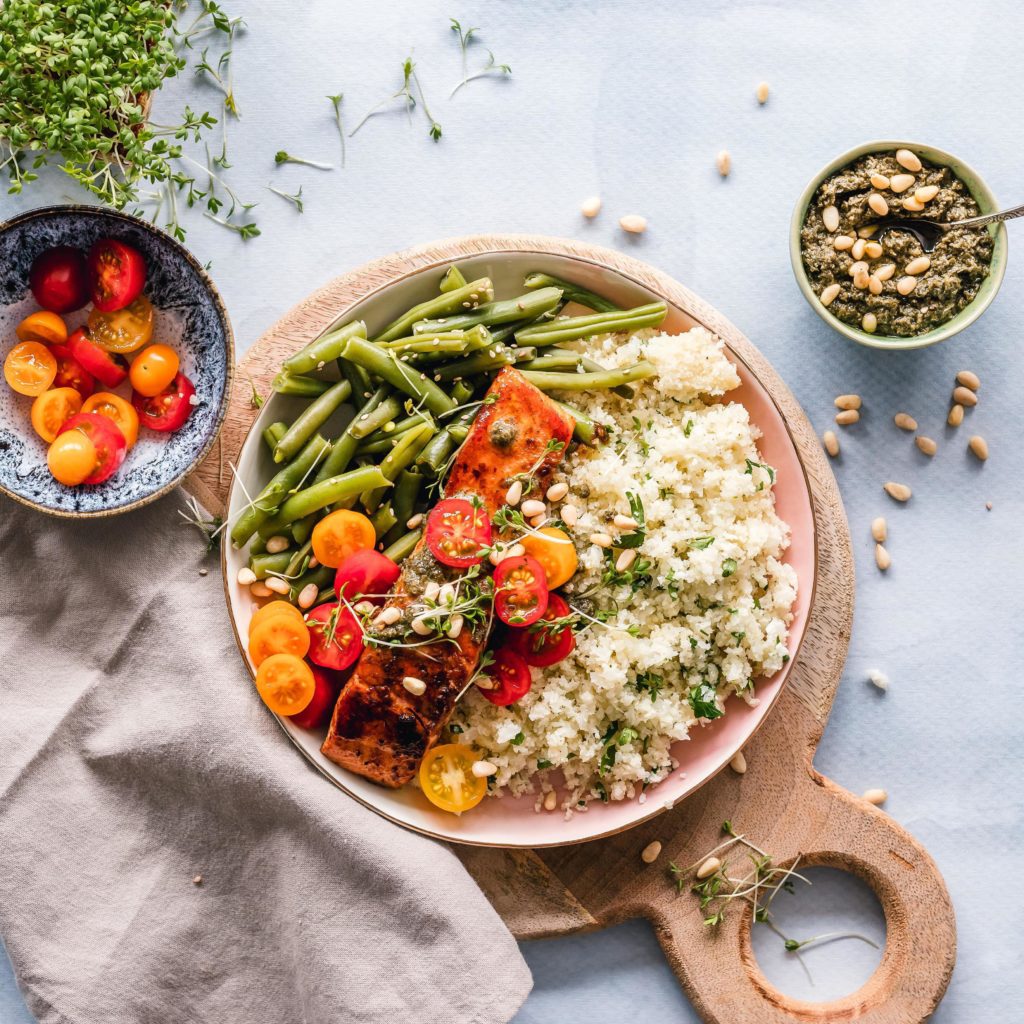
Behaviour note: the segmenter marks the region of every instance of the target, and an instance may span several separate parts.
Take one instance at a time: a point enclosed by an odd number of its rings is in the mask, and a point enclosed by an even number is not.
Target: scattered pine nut
[[[980,380],[976,374],[968,370],[963,370],[958,372],[956,379],[957,383],[976,392],[980,387]]]
[[[407,522],[406,525],[408,529],[413,530],[419,527],[423,523],[424,517],[422,513],[417,513],[410,518]]]
[[[622,514],[616,514],[613,519],[613,525],[620,530],[627,530],[632,531],[637,529],[638,523],[630,516]]]
[[[912,212],[920,212],[924,210],[924,204],[919,201],[913,196],[911,196],[903,199],[902,204],[903,209]]]
[[[311,556],[309,560],[308,567],[310,569],[316,568],[321,564],[315,556]]]
[[[450,606],[454,603],[455,597],[455,589],[449,582],[440,587],[436,595],[437,603]]]
[[[535,516],[545,514],[547,510],[546,506],[544,502],[536,499],[529,499],[522,502],[521,511],[524,517],[531,518]]]
[[[446,630],[447,636],[452,639],[456,639],[461,634],[464,624],[464,618],[462,614],[457,613],[450,616]]]
[[[880,295],[883,290],[883,283],[875,274],[869,275],[868,286],[869,291],[874,295]],[[877,327],[877,317],[875,323],[875,327]]]
[[[862,398],[857,394],[846,394],[837,396],[834,400],[835,407],[842,410],[859,410],[862,406]]]
[[[877,806],[883,803],[887,800],[887,791],[881,788],[873,788],[864,792],[863,797],[866,801]]]
[[[440,590],[440,584],[433,580],[431,580],[425,585],[422,597],[426,600],[434,600],[438,597]]]
[[[756,97],[759,104],[764,105],[767,101],[769,97],[769,87],[767,82],[763,81],[758,84],[756,91]]]
[[[968,407],[974,407],[977,403],[977,396],[972,390],[964,386],[958,386],[953,390],[952,397],[955,403]]]
[[[871,528],[871,533],[874,540],[878,543],[884,543],[887,539],[887,523],[885,517],[877,517],[872,521]]]
[[[591,543],[599,547],[607,548],[612,546],[612,538],[609,534],[599,532],[590,535],[589,539]]]
[[[895,158],[900,165],[908,170],[916,173],[922,170],[922,164],[918,156],[908,149],[902,148],[896,151]]]
[[[822,219],[825,229],[830,232],[835,232],[838,228],[840,221],[840,216],[837,207],[833,205],[829,205],[822,210]]]
[[[250,594],[256,598],[265,598],[270,596],[272,592],[263,581],[258,580],[250,585]]]
[[[203,875],[197,875],[192,879],[193,885],[198,887],[203,884]]]
[[[545,811],[552,811],[556,808],[557,802],[557,797],[555,791],[551,790],[545,795],[543,804]]]
[[[563,505],[560,511],[560,517],[565,524],[571,528],[577,525],[579,513],[577,509],[571,505]]]
[[[359,615],[364,617],[375,613],[377,609],[373,602],[366,600],[362,600],[353,605],[353,610]]]
[[[208,575],[209,570],[205,568],[200,568],[198,571],[199,576],[204,577]]]
[[[935,185],[927,185],[916,189],[914,195],[917,200],[922,203],[926,203],[935,198],[939,191],[939,186]]]
[[[848,273],[851,278],[855,278],[860,274],[867,274],[869,270],[869,265],[864,261],[859,259],[854,261],[848,269]]]
[[[831,430],[826,430],[823,435],[824,448],[829,455],[834,458],[838,456],[840,452],[840,445],[836,434]]]
[[[424,636],[432,635],[435,631],[433,627],[426,621],[429,616],[424,617],[420,616],[415,618],[411,622],[411,628],[417,635]]]
[[[623,550],[619,555],[615,563],[615,569],[619,572],[626,572],[632,565],[638,555],[637,548]]]
[[[829,306],[839,294],[841,287],[838,283],[833,283],[826,286],[823,290],[820,296],[820,300],[825,307]]]
[[[282,595],[287,595],[290,590],[290,586],[288,582],[278,577],[273,576],[268,578],[264,581],[267,588],[273,592]]]
[[[873,668],[868,670],[867,676],[869,681],[876,687],[884,692],[888,690],[890,683],[889,678],[881,671]]]
[[[896,289],[901,296],[906,296],[912,293],[915,289],[917,285],[917,279],[912,276],[901,276],[896,283]]]
[[[545,496],[548,501],[553,502],[561,501],[568,494],[568,484],[564,482],[559,482],[548,488]]]
[[[871,175],[870,182],[875,189],[882,190],[888,189],[890,186],[890,177],[877,173]]]
[[[695,877],[699,880],[712,876],[721,866],[721,862],[719,858],[714,856],[710,856],[703,861],[697,869]]]
[[[890,497],[899,502],[907,502],[912,496],[912,491],[910,487],[904,484],[896,482],[888,482],[883,485],[883,488]]]
[[[647,221],[645,217],[634,214],[630,214],[622,217],[619,222],[621,228],[628,233],[639,234],[645,232],[647,227]]]
[[[915,444],[920,451],[927,456],[932,457],[937,453],[937,445],[934,440],[922,435],[915,437]]]
[[[874,333],[877,328],[877,318],[875,314],[871,312],[866,312],[862,318],[862,329],[868,333]],[[870,287],[871,279],[869,276],[868,284]],[[881,285],[879,282],[879,293],[881,290]]]
[[[266,552],[272,554],[280,553],[288,549],[290,542],[289,538],[281,535],[273,535],[266,542]]]
[[[959,404],[954,404],[951,408],[947,417],[947,424],[952,427],[957,427],[963,422],[964,416],[964,407]]]
[[[987,443],[985,439],[979,435],[974,435],[969,439],[968,446],[970,451],[981,461],[987,460],[989,456],[989,452]]]
[[[386,626],[392,625],[398,622],[402,616],[402,610],[396,606],[391,606],[383,610],[376,618],[375,625]]]
[[[745,774],[747,770],[747,764],[745,756],[742,750],[737,752],[729,762],[731,769],[738,774]]]
[[[544,526],[548,519],[547,513],[545,512],[529,518],[527,521],[529,526],[536,529]]]
[[[497,766],[490,762],[482,760],[473,763],[471,767],[471,771],[474,776],[478,778],[485,778],[497,773]]]
[[[897,427],[906,431],[916,431],[918,424],[916,420],[911,416],[903,412],[898,412],[894,417],[894,422]]]
[[[986,502],[985,506],[986,510],[991,511],[993,507],[993,505],[991,501],[987,502]]]
[[[895,264],[890,263],[886,263],[877,268],[874,273],[877,278],[883,282],[889,280],[895,272]]]
[[[910,174],[898,174],[890,177],[890,187],[892,191],[898,194],[903,192],[910,188],[915,182],[914,176]]]
[[[527,552],[523,544],[517,542],[508,549],[508,553],[509,557],[521,557]]]
[[[881,543],[877,543],[875,549],[875,559],[878,569],[883,572],[889,569],[891,565],[891,557],[886,549]]]
[[[871,210],[880,216],[886,216],[889,212],[889,208],[888,203],[885,198],[875,191],[868,195],[867,203]]]
[[[857,239],[847,235],[838,235],[833,241],[833,246],[837,251],[841,251],[851,249]]]
[[[931,264],[930,258],[925,254],[908,262],[905,267],[905,274],[916,276],[921,274],[928,270]]]
[[[580,211],[583,216],[589,219],[595,218],[600,211],[602,204],[601,198],[595,195],[587,198],[580,204]]]
[[[868,226],[857,229],[857,236],[866,239],[870,239],[874,237],[878,230],[878,225],[868,225]]]
[[[522,497],[523,486],[521,481],[517,480],[511,484],[506,493],[505,498],[506,505],[514,506],[518,505]]]
[[[405,676],[402,681],[403,688],[411,694],[417,696],[422,695],[426,689],[426,684],[422,679],[412,676]]]
[[[861,290],[864,290],[868,288],[870,283],[870,275],[867,269],[857,271],[859,272],[853,277],[853,283],[855,287]]]
[[[309,583],[300,592],[297,598],[297,603],[300,609],[308,609],[315,603],[320,590],[315,583]]]
[[[854,409],[840,411],[835,417],[835,422],[840,425],[850,425],[859,421],[860,417],[860,412]]]
[[[731,168],[731,157],[728,151],[723,149],[716,155],[716,165],[718,172],[723,178],[729,175]]]
[[[257,578],[255,572],[250,568],[246,566],[239,569],[237,576],[237,582],[243,586],[248,586],[256,582]]]
[[[868,242],[864,239],[858,237],[851,249],[851,255],[854,260],[858,261],[862,260],[865,254],[865,248]]]
[[[864,252],[867,257],[871,259],[876,259],[881,257],[884,251],[881,243],[869,240],[866,243]]]
[[[641,860],[647,864],[653,864],[658,858],[662,850],[662,842],[655,840],[646,846],[641,853]]]

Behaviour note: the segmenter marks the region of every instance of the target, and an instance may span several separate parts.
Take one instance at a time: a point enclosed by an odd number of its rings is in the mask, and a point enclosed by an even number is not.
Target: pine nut
[[[980,387],[980,380],[976,374],[968,370],[963,370],[958,372],[956,379],[959,384],[976,392]]]
[[[319,593],[319,589],[315,583],[309,583],[300,592],[297,599],[298,606],[302,609],[309,609],[315,602]]]
[[[903,296],[907,296],[913,292],[917,285],[917,278],[910,276],[903,276],[898,279],[896,283],[896,288],[899,294]]]
[[[875,276],[883,282],[889,280],[894,274],[896,269],[895,264],[887,263],[882,265],[875,270]]]
[[[924,454],[932,458],[937,452],[937,443],[932,439],[922,435],[915,438],[915,443],[918,449]]]
[[[877,517],[872,521],[871,528],[872,538],[879,544],[884,543],[887,539],[887,523],[885,517]]]
[[[897,427],[906,431],[916,431],[918,425],[916,420],[908,414],[899,411],[894,417],[894,422]]]
[[[738,751],[730,761],[730,768],[738,774],[745,774],[747,770],[747,763],[743,751]]]
[[[887,202],[883,196],[876,192],[873,192],[868,195],[867,203],[871,210],[880,216],[886,216],[889,212],[889,207]]]
[[[985,439],[978,435],[974,435],[969,439],[968,446],[970,451],[981,461],[987,460],[989,456],[989,451],[987,443]]]
[[[626,549],[620,553],[615,563],[615,569],[619,572],[626,572],[632,565],[636,558],[638,553],[636,549]]]
[[[433,634],[435,631],[432,625],[427,622],[428,617],[418,616],[412,620],[411,625],[412,631],[421,636],[427,636]]]
[[[877,233],[878,229],[878,225],[868,225],[868,226],[857,229],[857,236],[866,239],[872,239]]]
[[[904,484],[896,482],[887,482],[882,486],[886,493],[895,500],[901,502],[907,502],[912,496],[912,491],[910,487]]]
[[[536,499],[530,499],[522,502],[521,509],[523,516],[529,518],[546,513],[547,509],[544,502]]]
[[[511,484],[506,493],[505,498],[505,503],[510,506],[514,506],[518,505],[522,497],[523,486],[521,481],[517,480]]]
[[[876,173],[871,175],[870,182],[875,189],[882,190],[888,189],[890,185],[890,178],[881,174]]]
[[[859,421],[860,417],[859,411],[851,409],[839,412],[835,417],[835,422],[840,425],[844,426],[853,424]]]
[[[839,294],[841,287],[838,283],[833,283],[826,286],[823,290],[820,296],[820,300],[825,307],[829,306]]]
[[[419,527],[423,523],[424,517],[422,513],[418,513],[412,516],[407,522],[406,525],[409,530],[413,530]]]
[[[959,404],[953,404],[947,417],[947,424],[952,427],[957,427],[963,422],[964,416],[964,407]]]
[[[838,228],[840,221],[840,216],[837,207],[833,205],[828,205],[822,212],[822,219],[825,229],[830,232],[835,232]]]
[[[455,589],[449,582],[440,587],[437,596],[437,603],[446,606],[451,606],[455,600]]]
[[[875,314],[871,312],[866,312],[863,317],[861,325],[863,330],[868,333],[874,333],[877,328],[877,318]]]
[[[914,195],[917,200],[922,203],[926,203],[932,200],[939,193],[939,187],[936,185],[928,185],[916,189]]]
[[[869,271],[869,266],[864,260],[858,260],[853,262],[848,269],[848,273],[851,278],[855,277],[861,273],[865,274]]]
[[[488,560],[492,566],[497,567],[500,562],[506,557],[504,548],[500,545],[495,545],[493,549],[488,556]]]
[[[767,102],[769,95],[769,87],[767,82],[763,81],[758,84],[756,91],[756,97],[759,104],[763,105]]]
[[[897,163],[908,170],[914,172],[918,172],[922,170],[922,164],[919,158],[912,151],[902,148],[897,150],[895,156]]]
[[[851,410],[849,409],[859,410],[862,406],[862,398],[857,394],[851,393],[837,396],[834,400],[835,407],[842,410]]]
[[[924,210],[924,204],[919,201],[915,197],[911,196],[912,197],[905,198],[902,202],[903,209],[912,212],[920,212]]]
[[[498,688],[498,684],[489,676],[485,674],[481,674],[475,677],[474,684],[478,689],[489,691]]]
[[[314,556],[309,558],[308,568],[311,569],[316,568],[321,564],[318,559]]]
[[[248,567],[243,567],[239,569],[237,576],[237,582],[243,586],[248,586],[257,581],[256,575],[252,569]]]
[[[411,694],[418,696],[422,695],[426,689],[426,684],[422,679],[412,676],[405,676],[402,681],[403,687]]]
[[[464,617],[459,613],[455,613],[450,617],[446,631],[447,635],[453,639],[457,638],[461,633],[464,625]]]
[[[637,529],[638,523],[630,516],[620,514],[616,514],[613,519],[613,525],[620,530],[627,530],[631,531]]]
[[[866,240],[858,238],[854,243],[851,249],[851,256],[856,261],[862,260],[865,253],[865,249],[867,244]]]
[[[589,219],[595,218],[600,211],[602,205],[602,201],[600,197],[595,195],[587,198],[580,204],[580,211],[583,216]]]
[[[622,216],[619,222],[621,228],[628,233],[639,234],[645,232],[647,225],[647,220],[642,216],[634,214]]]
[[[565,482],[559,482],[548,488],[545,496],[548,501],[553,502],[561,501],[568,494],[568,484]]]
[[[522,557],[526,552],[524,545],[520,543],[515,543],[508,551],[509,557]]]
[[[922,274],[929,269],[931,262],[929,256],[923,255],[914,259],[907,263],[904,269],[905,274],[914,276]]]
[[[841,251],[851,249],[857,239],[847,235],[837,235],[833,242],[834,247],[837,251]]]
[[[963,386],[958,386],[953,390],[952,397],[955,402],[963,406],[972,407],[977,404],[977,395],[970,389]]]
[[[270,596],[272,592],[263,581],[258,580],[250,585],[250,594],[256,598],[265,598]]]
[[[528,518],[527,522],[530,527],[536,529],[543,527],[548,520],[547,512]]]
[[[889,678],[881,671],[873,668],[868,670],[868,679],[875,687],[884,692],[888,690],[890,683]]]
[[[590,535],[589,541],[598,547],[607,548],[612,546],[612,539],[610,535],[598,532]]]
[[[370,600],[362,600],[353,605],[353,610],[359,615],[364,617],[372,614],[376,612],[377,608]]]
[[[716,157],[716,166],[719,173],[723,178],[729,175],[731,168],[731,157],[728,151],[723,149],[719,151]]]
[[[275,576],[271,576],[264,581],[268,589],[275,593],[282,595],[287,595],[290,591],[290,584],[285,580]]]
[[[884,803],[887,799],[887,791],[881,788],[873,788],[864,792],[863,799],[872,804],[877,805]]]
[[[571,505],[563,505],[560,511],[560,516],[562,520],[567,526],[571,528],[577,525],[579,513],[577,509]]]
[[[280,553],[288,549],[290,542],[289,538],[281,535],[273,535],[266,542],[266,549],[267,553],[272,554]]]
[[[880,295],[883,290],[883,283],[877,276],[873,274],[869,276],[868,285],[868,289],[872,295]]]
[[[861,290],[864,290],[868,288],[870,281],[870,275],[866,269],[857,273],[854,277],[852,282],[855,287]]]
[[[696,874],[696,879],[701,880],[711,876],[721,867],[721,862],[718,857],[712,856],[704,860],[697,869]]]
[[[481,760],[473,763],[471,767],[471,771],[474,776],[478,778],[485,778],[496,774],[497,770],[497,766],[490,762]]]
[[[838,439],[835,433],[831,430],[826,430],[823,435],[824,448],[830,456],[834,458],[838,456],[840,452],[840,447]]]
[[[898,194],[903,192],[915,184],[915,177],[911,174],[898,174],[890,177],[890,186],[891,190]]]
[[[864,251],[866,256],[870,259],[877,259],[881,257],[884,251],[881,243],[873,241],[866,242]]]
[[[544,809],[549,812],[555,810],[557,803],[557,794],[552,790],[545,795],[543,803]]]
[[[402,610],[396,606],[390,606],[382,611],[377,617],[374,625],[387,626],[392,625],[398,622],[402,616]]]
[[[885,547],[881,543],[877,543],[875,550],[875,559],[878,569],[883,572],[889,569],[891,565],[891,557]]]
[[[653,864],[658,858],[662,850],[662,842],[655,840],[645,847],[641,854],[641,860],[647,864]]]
[[[440,585],[435,581],[429,581],[424,588],[422,596],[423,596],[424,600],[434,600],[438,597],[440,590]]]

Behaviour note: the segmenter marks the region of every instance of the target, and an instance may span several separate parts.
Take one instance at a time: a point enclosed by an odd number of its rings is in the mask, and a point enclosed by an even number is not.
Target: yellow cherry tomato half
[[[252,631],[249,638],[249,654],[257,667],[270,656],[278,654],[289,654],[301,658],[308,652],[310,644],[310,632],[304,621],[287,615],[277,614],[263,620]]]
[[[124,353],[134,352],[150,342],[153,332],[154,309],[150,301],[145,295],[141,295],[128,306],[111,312],[105,312],[94,308],[89,316],[88,322],[90,338],[104,349],[111,352]]]
[[[46,310],[30,314],[16,327],[16,335],[20,341],[36,341],[51,345],[62,345],[67,341],[68,333],[64,320],[57,314]]]
[[[476,806],[483,798],[487,789],[486,778],[474,776],[471,766],[480,759],[470,746],[454,743],[435,746],[428,751],[420,765],[419,779],[422,790],[430,802],[443,810],[459,814]]]
[[[312,699],[316,688],[312,670],[300,657],[286,653],[269,655],[260,665],[257,671],[256,684],[260,697],[272,712],[284,716],[297,715],[306,708]]]
[[[98,460],[97,450],[92,440],[82,431],[72,429],[58,435],[50,446],[47,457],[48,466],[55,479],[66,486],[75,486],[80,484],[93,474]]]
[[[7,355],[4,365],[4,375],[11,388],[20,394],[34,397],[49,389],[57,373],[57,361],[46,345],[36,341],[27,341],[15,345]]]
[[[130,402],[111,392],[97,392],[86,399],[80,410],[84,413],[96,413],[109,419],[122,431],[128,448],[132,447],[138,439],[139,423],[138,414]]]
[[[281,614],[294,618],[297,622],[304,622],[304,615],[296,606],[285,600],[275,599],[257,610],[250,621],[249,628],[249,636],[251,636],[255,628],[263,622],[268,619]]]
[[[314,526],[311,537],[313,553],[322,565],[332,568],[337,568],[351,555],[357,551],[373,548],[376,542],[375,530],[370,520],[360,513],[349,510],[338,510],[328,515]]]
[[[157,395],[170,385],[177,375],[179,367],[179,359],[175,351],[166,345],[156,344],[146,348],[133,360],[129,373],[129,379],[134,390],[145,397],[152,397]]]
[[[44,441],[53,442],[64,423],[82,409],[82,397],[76,389],[69,387],[48,390],[36,397],[31,408],[31,422],[34,430]]]
[[[578,559],[574,544],[568,535],[557,527],[543,527],[536,533],[532,533],[519,540],[526,550],[526,554],[537,560],[544,569],[548,589],[553,590],[563,585],[575,574],[578,566]]]

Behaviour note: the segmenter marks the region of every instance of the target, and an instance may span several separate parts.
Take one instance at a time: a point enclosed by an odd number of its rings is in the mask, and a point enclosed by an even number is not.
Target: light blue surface
[[[858,558],[857,616],[846,674],[816,761],[818,768],[855,792],[880,784],[891,792],[887,809],[926,845],[943,871],[957,908],[958,966],[936,1021],[988,1024],[1020,1015],[1013,977],[1021,973],[1019,851],[1022,836],[1020,664],[1024,638],[1020,614],[1024,461],[1020,394],[1024,269],[1013,254],[1002,291],[990,311],[964,335],[934,349],[899,355],[860,348],[832,333],[804,303],[788,268],[787,229],[793,203],[811,174],[842,150],[868,138],[911,137],[963,155],[1007,205],[1024,201],[1021,175],[1024,9],[1011,2],[934,2],[922,8],[888,3],[618,2],[390,2],[245,3],[249,31],[236,45],[236,91],[243,120],[231,126],[231,180],[244,198],[256,198],[262,237],[247,244],[193,215],[187,244],[211,267],[233,318],[240,351],[300,298],[345,269],[407,245],[473,232],[534,232],[580,238],[629,251],[682,280],[741,327],[779,369],[820,431],[830,425],[835,394],[858,391],[867,405],[860,425],[840,431],[844,454],[836,464]],[[518,1024],[630,1018],[642,1004],[645,1024],[695,1020],[645,924],[631,923],[601,934],[525,946],[537,983]],[[349,143],[345,171],[273,166],[276,149],[336,163],[338,143],[325,94],[344,90],[348,125],[400,84],[400,63],[412,46],[443,140],[434,145],[422,120],[391,113],[371,120]],[[789,992],[812,999],[854,987],[865,977],[860,951],[841,944],[806,953],[817,983],[812,989],[777,944],[764,942],[761,963]],[[470,63],[482,63],[486,46],[515,69],[511,81],[477,81],[448,101],[461,72],[448,15],[485,27]],[[797,935],[836,918],[878,932],[873,903],[853,886],[832,886],[792,930]],[[957,433],[943,426],[954,373],[966,366],[983,378],[980,403]],[[215,103],[215,91],[189,77],[158,96],[155,117],[167,118],[185,96],[193,106]],[[18,200],[0,199],[0,216],[73,195],[56,174]],[[893,567],[884,579],[874,566],[868,523],[879,513],[888,516]],[[902,408],[940,445],[930,461],[890,421]],[[11,980],[0,980],[0,1022],[28,1021]],[[268,182],[304,190],[304,216],[262,188]],[[649,217],[648,234],[626,238],[615,224],[628,211]],[[880,489],[889,478],[912,484],[914,500],[898,507]],[[969,433],[984,434],[993,454],[983,467],[965,452]],[[602,195],[605,209],[593,224],[577,214],[582,197]],[[882,696],[864,681],[876,665],[892,677],[891,691]],[[724,183],[714,170],[715,153],[724,147],[732,153],[733,173]],[[762,78],[772,86],[769,103],[759,108],[753,90]],[[1024,245],[1023,226],[1009,225],[1011,252]]]

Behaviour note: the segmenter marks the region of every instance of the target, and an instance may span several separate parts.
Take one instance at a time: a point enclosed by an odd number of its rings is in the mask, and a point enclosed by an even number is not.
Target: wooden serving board
[[[854,571],[849,532],[838,488],[812,427],[788,389],[758,350],[724,317],[671,278],[626,255],[582,243],[545,237],[514,235],[454,239],[395,254],[341,276],[296,306],[258,340],[242,361],[219,443],[187,485],[211,511],[223,509],[227,490],[227,461],[235,459],[253,417],[248,377],[264,392],[284,357],[315,337],[356,300],[413,271],[487,253],[538,251],[579,257],[609,266],[650,289],[723,338],[760,379],[785,417],[811,484],[818,548],[815,596],[802,648],[778,704],[746,748],[748,770],[743,776],[726,769],[675,808],[618,835],[575,846],[534,851],[457,847],[456,852],[517,938],[543,938],[596,929],[639,916],[650,918],[673,970],[703,1019],[716,1024],[763,1024],[786,1021],[861,1021],[873,1024],[909,1024],[927,1018],[942,998],[955,962],[955,916],[942,878],[926,850],[887,814],[821,776],[811,765],[844,666],[853,614]],[[666,873],[667,863],[692,864],[720,841],[720,825],[727,818],[774,855],[776,863],[833,866],[859,875],[878,894],[887,922],[887,942],[879,968],[863,987],[846,997],[826,1003],[799,1002],[777,991],[761,973],[751,948],[750,912],[730,914],[715,933],[704,927],[693,895],[677,895]],[[655,865],[644,865],[639,853],[655,839],[664,847]]]

